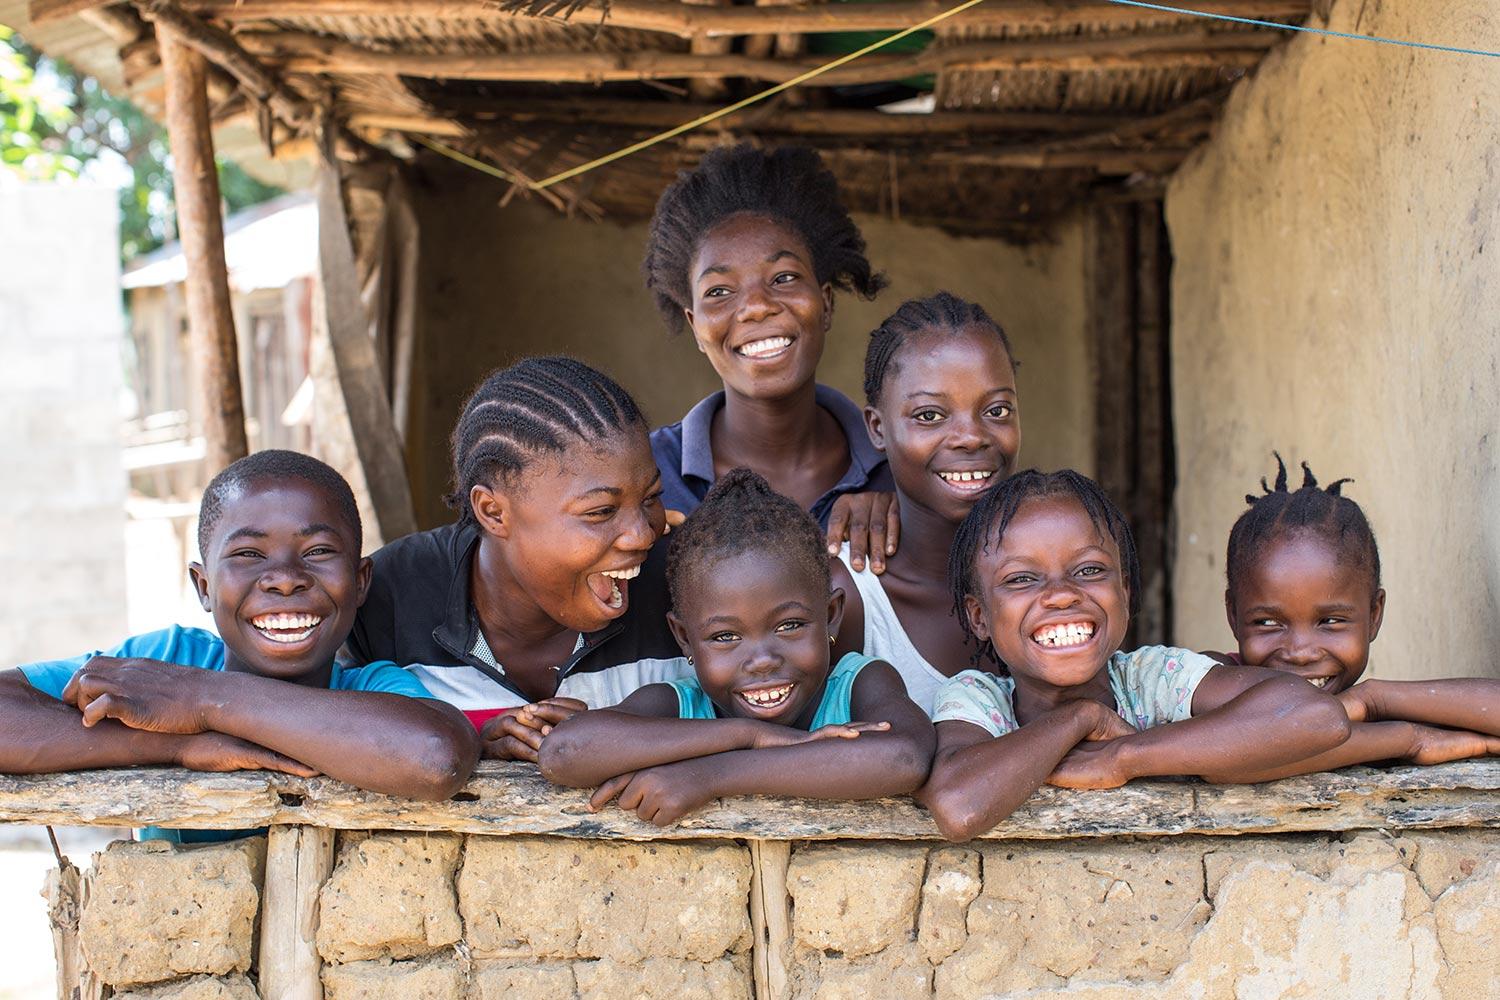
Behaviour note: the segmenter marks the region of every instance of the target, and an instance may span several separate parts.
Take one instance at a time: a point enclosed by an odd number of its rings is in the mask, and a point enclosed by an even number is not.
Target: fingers
[[[489,759],[526,761],[532,763],[538,763],[538,751],[514,736],[507,735],[496,739],[483,741],[483,755]]]
[[[86,705],[80,706],[84,726],[91,727],[105,719],[117,717],[116,713],[121,712],[124,707],[123,701],[110,694],[104,694],[89,701]]]
[[[895,493],[890,493],[881,495],[886,498],[887,506],[885,516],[886,537],[885,552],[887,556],[894,555],[899,547],[900,531],[900,507],[895,501]]]
[[[250,764],[250,768],[270,770],[306,778],[314,777],[319,773],[316,769],[294,759],[267,749],[264,759]]]
[[[870,542],[868,511],[869,503],[865,502],[862,510],[851,512],[848,528],[848,542],[850,550],[850,565],[855,572],[862,571],[866,563]]]
[[[853,730],[856,734],[860,732],[869,732],[888,731],[890,728],[890,723],[886,721],[868,722],[854,721],[847,724],[846,728]]]
[[[546,729],[588,709],[585,704],[574,699],[549,699],[523,709],[526,724],[539,729]]]
[[[622,793],[629,784],[635,772],[628,772],[603,782],[591,795],[589,801],[589,806],[592,811],[598,811],[602,809],[612,800]]]
[[[886,518],[879,515],[876,511],[872,510],[868,523],[868,556],[871,570],[878,575],[884,572],[887,549],[887,530],[888,526]]]
[[[665,522],[663,535],[669,534],[673,528],[678,527],[686,520],[686,514],[680,511],[669,509],[665,509]]]
[[[848,498],[845,494],[837,498],[832,509],[826,534],[827,549],[830,556],[837,556],[847,535],[849,519]]]

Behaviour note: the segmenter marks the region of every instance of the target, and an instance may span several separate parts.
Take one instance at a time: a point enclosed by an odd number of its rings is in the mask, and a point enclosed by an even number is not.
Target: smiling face
[[[691,261],[689,277],[693,305],[686,312],[696,341],[730,391],[747,398],[774,399],[786,396],[812,382],[832,316],[832,286],[818,283],[810,250],[796,230],[764,216],[742,212],[727,219],[705,233]]]
[[[510,483],[493,487],[475,486],[470,495],[472,509],[482,530],[494,539],[515,583],[548,617],[566,628],[594,632],[625,613],[629,600],[629,581],[637,576],[648,552],[665,527],[660,479],[644,428],[634,427],[601,442],[574,442],[562,455],[542,454]]]
[[[795,560],[767,551],[745,551],[702,567],[693,574],[692,599],[669,615],[669,622],[686,655],[693,657],[698,680],[705,693],[725,715],[806,728],[815,715],[830,668],[830,635],[837,632],[845,597],[840,589],[832,592]]]
[[[976,554],[974,575],[981,592],[965,596],[965,608],[976,637],[990,640],[1020,687],[1052,693],[1084,685],[1098,677],[1109,656],[1119,648],[1129,624],[1129,597],[1116,541],[1096,527],[1081,504],[1071,496],[1046,496],[1023,501],[997,545],[993,541]]]
[[[315,484],[290,478],[274,481],[250,480],[234,495],[226,496],[201,564],[193,563],[189,569],[203,608],[212,613],[218,631],[226,645],[226,668],[311,685],[327,685],[335,653],[351,631],[357,610],[364,601],[371,574],[371,561],[359,557],[354,526],[347,524],[339,504]]]
[[[1340,557],[1340,552],[1315,533],[1303,531],[1269,538],[1249,563],[1233,591],[1226,593],[1226,610],[1243,662],[1297,674],[1332,694],[1354,685],[1367,667],[1370,645],[1380,630],[1385,598],[1384,590],[1372,589],[1370,569]]]
[[[879,405],[866,408],[865,414],[872,442],[885,453],[902,499],[927,509],[956,526],[987,488],[1012,473],[1021,439],[1013,363],[994,332],[971,326],[955,335],[939,331],[912,334],[899,348],[880,391]]]

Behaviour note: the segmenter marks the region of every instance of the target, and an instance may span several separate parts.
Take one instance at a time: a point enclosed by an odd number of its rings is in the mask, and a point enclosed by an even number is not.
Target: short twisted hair
[[[333,503],[353,531],[354,554],[358,555],[362,546],[362,527],[356,501],[351,488],[343,476],[322,461],[302,453],[287,450],[267,449],[237,460],[215,475],[205,488],[200,503],[198,538],[200,552],[206,559],[213,534],[228,504],[252,482],[273,484],[290,480],[304,482],[322,491]]]

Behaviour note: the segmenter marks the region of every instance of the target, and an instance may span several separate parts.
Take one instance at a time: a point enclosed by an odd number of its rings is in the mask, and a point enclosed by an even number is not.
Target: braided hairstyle
[[[712,563],[750,551],[770,551],[795,564],[827,593],[830,586],[830,567],[821,530],[811,515],[794,501],[774,491],[763,477],[747,468],[736,468],[716,480],[700,505],[670,537],[666,570],[673,606],[680,609],[700,573]]]
[[[213,533],[229,503],[238,498],[253,482],[271,485],[290,480],[304,482],[323,492],[343,516],[353,533],[354,555],[358,555],[362,546],[362,525],[355,498],[347,481],[335,470],[316,458],[294,451],[270,449],[254,453],[231,464],[214,476],[203,492],[199,510],[198,539],[200,552],[206,559]]]
[[[1297,490],[1289,490],[1287,466],[1278,452],[1273,452],[1279,468],[1273,486],[1261,479],[1262,495],[1246,494],[1248,507],[1235,522],[1229,536],[1226,560],[1227,585],[1232,596],[1254,561],[1272,540],[1299,532],[1310,532],[1321,538],[1343,557],[1369,572],[1372,595],[1380,586],[1380,563],[1377,543],[1371,526],[1358,504],[1340,493],[1343,485],[1354,480],[1345,477],[1321,488],[1306,462],[1302,462],[1303,481]]]
[[[967,596],[980,594],[982,586],[975,574],[978,554],[999,545],[1021,505],[1032,499],[1063,496],[1077,500],[1099,532],[1110,536],[1117,545],[1131,615],[1138,613],[1140,600],[1140,564],[1132,533],[1124,514],[1095,481],[1069,468],[1049,473],[1028,470],[1012,475],[984,493],[958,528],[949,559],[949,582],[954,601],[953,609],[967,637],[976,641],[964,603]],[[1006,669],[989,641],[974,658],[987,657],[1004,673]]]
[[[739,212],[764,215],[788,226],[801,236],[810,251],[817,282],[872,299],[887,283],[883,275],[872,272],[862,235],[842,203],[836,179],[813,149],[793,146],[764,151],[747,144],[712,149],[693,170],[682,172],[660,197],[651,222],[643,266],[646,288],[651,291],[669,331],[679,335],[686,327],[684,312],[693,302],[689,273],[692,259],[707,231]]]
[[[987,313],[982,306],[959,298],[946,291],[941,291],[931,297],[906,301],[872,333],[865,358],[864,387],[867,404],[876,406],[886,378],[892,372],[897,353],[909,337],[924,332],[941,332],[955,337],[971,327],[990,333],[999,340],[1014,367],[1018,368],[1006,333]]]
[[[540,453],[561,454],[575,441],[596,443],[619,432],[638,428],[644,434],[647,429],[645,419],[631,396],[609,376],[575,359],[561,356],[526,357],[512,366],[492,372],[466,400],[451,438],[454,489],[444,501],[459,513],[460,523],[474,523],[469,497],[474,486],[512,481]]]

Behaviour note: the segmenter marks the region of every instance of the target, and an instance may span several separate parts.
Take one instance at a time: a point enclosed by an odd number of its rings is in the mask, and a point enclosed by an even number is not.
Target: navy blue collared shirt
[[[650,435],[653,454],[662,476],[664,507],[689,513],[699,505],[714,480],[714,461],[711,446],[711,425],[714,416],[725,403],[725,392],[719,391],[705,398],[693,407],[680,422],[656,429]],[[848,443],[851,464],[839,481],[813,505],[810,511],[821,527],[826,527],[835,500],[842,494],[871,491],[894,491],[894,484],[884,455],[869,442],[861,409],[843,394],[819,383],[815,388],[817,404],[838,420]]]

